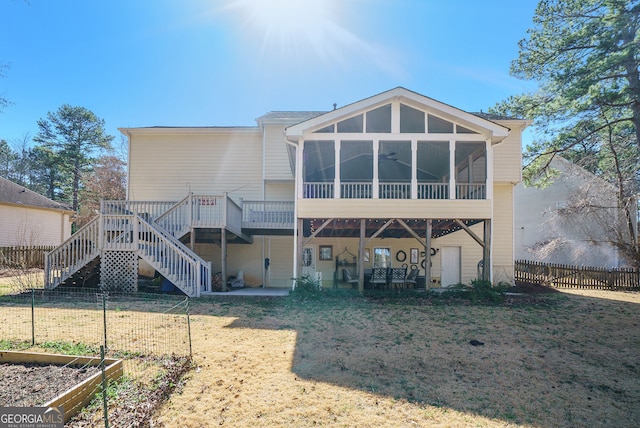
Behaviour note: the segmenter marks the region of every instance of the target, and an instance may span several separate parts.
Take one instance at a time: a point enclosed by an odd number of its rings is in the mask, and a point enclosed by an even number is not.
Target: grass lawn
[[[182,393],[173,395],[153,420],[170,427],[328,426],[361,427],[463,426],[602,427],[634,427],[640,422],[640,293],[582,291],[538,294],[519,303],[520,298],[497,305],[473,305],[430,299],[369,299],[345,296],[315,300],[297,300],[289,298],[204,298],[192,302],[192,330],[194,357],[198,368],[189,374]],[[471,339],[485,343],[481,346],[471,346]]]
[[[638,427],[640,419],[640,293],[577,290],[508,297],[505,302],[493,304],[470,304],[469,300],[428,298],[424,295],[366,298],[346,293],[317,299],[218,296],[191,300],[191,324],[194,358],[197,368],[186,375],[186,383],[154,414],[151,426],[182,427],[265,427],[276,426],[299,427],[323,426],[340,427],[508,427]],[[117,302],[118,308],[110,313],[109,343],[131,343],[139,327],[178,337],[185,327],[167,323],[167,318],[148,312],[143,303]],[[89,308],[76,301],[38,311],[47,311],[47,322],[38,324],[40,334],[51,328],[51,334],[92,344],[95,327],[82,330],[82,323],[93,327],[102,315],[92,302]],[[13,334],[30,326],[16,320],[25,307],[8,305],[0,308],[1,324]],[[16,283],[6,276],[0,279],[0,293],[15,291]],[[484,343],[473,347],[471,340]]]

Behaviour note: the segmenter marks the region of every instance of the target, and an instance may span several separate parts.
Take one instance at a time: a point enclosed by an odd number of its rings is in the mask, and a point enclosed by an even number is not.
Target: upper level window
[[[337,123],[337,132],[342,133],[363,133],[363,115],[361,114],[344,120]]]
[[[303,173],[305,182],[330,182],[334,180],[335,176],[335,162],[334,141],[308,141],[304,142],[304,148],[303,152],[304,158],[304,168]]]
[[[437,117],[436,116],[428,115],[428,133],[453,133],[453,123]]]
[[[403,104],[400,104],[400,133],[425,133],[425,113],[423,112],[407,106]]]
[[[335,131],[335,124],[331,124],[331,125],[324,127],[313,132],[322,133],[334,133]]]
[[[377,108],[366,113],[366,132],[371,133],[391,133],[391,104],[387,104],[387,105]]]
[[[472,130],[467,128],[460,125],[456,125],[456,133],[463,134],[478,134],[478,133]]]

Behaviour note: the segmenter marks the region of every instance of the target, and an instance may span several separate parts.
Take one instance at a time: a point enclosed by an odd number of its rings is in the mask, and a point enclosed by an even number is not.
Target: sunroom
[[[445,105],[457,115],[416,103],[412,98],[395,97],[386,100],[380,105],[345,115],[332,120],[332,112],[287,129],[287,139],[299,146],[297,161],[303,166],[297,170],[300,184],[297,197],[301,199],[491,199],[490,146],[498,138],[506,136],[508,130],[501,126]]]
[[[483,260],[490,257],[490,227],[493,214],[493,147],[509,135],[509,129],[477,115],[468,113],[402,88],[395,89],[327,113],[288,128],[285,132],[296,174],[296,217],[298,221],[298,261],[302,259],[302,247],[317,237],[344,235],[344,224],[365,224],[354,229],[363,231],[351,236],[360,241],[356,246],[359,260],[363,259],[362,249],[372,236],[384,236],[392,230],[405,230],[403,237],[419,238],[424,247],[422,252],[430,254],[431,239],[438,237],[432,232],[432,224],[452,225],[437,233],[451,233],[464,229],[482,248]],[[485,231],[474,235],[468,226],[483,222]],[[387,231],[370,230],[369,224],[383,224]],[[309,232],[322,224],[323,232]],[[428,267],[424,273],[428,282],[430,274]],[[342,232],[330,231],[331,228],[343,228]],[[360,288],[364,277],[360,274]]]

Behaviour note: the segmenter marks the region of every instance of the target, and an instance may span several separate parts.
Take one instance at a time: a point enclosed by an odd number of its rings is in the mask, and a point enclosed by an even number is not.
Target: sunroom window
[[[372,110],[366,113],[366,132],[371,133],[391,133],[391,103],[386,105]]]
[[[449,179],[450,175],[449,166],[449,142],[445,141],[437,142],[433,142],[419,141],[417,148],[417,169],[418,191],[418,199],[449,199]]]
[[[428,133],[453,133],[454,131],[453,129],[454,125],[453,123],[437,117],[436,116],[428,115]]]
[[[344,120],[337,123],[337,132],[342,133],[363,133],[363,115],[361,114]]]
[[[309,198],[332,198],[334,194],[333,183],[335,176],[335,157],[334,140],[328,141],[305,141],[303,154],[304,158],[304,168],[303,172],[304,178],[304,197]]]
[[[400,103],[400,133],[424,133],[425,129],[425,114],[424,112],[410,107]]]
[[[486,147],[484,142],[456,142],[455,156],[456,174],[456,190],[458,199],[484,199],[486,196],[486,181],[487,177],[486,158]]]
[[[340,166],[341,198],[372,198],[373,167],[373,141],[342,141],[340,148]]]

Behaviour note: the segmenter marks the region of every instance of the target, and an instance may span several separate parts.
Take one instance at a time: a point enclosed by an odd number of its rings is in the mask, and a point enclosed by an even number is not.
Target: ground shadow
[[[638,304],[577,296],[545,296],[519,304],[516,296],[505,304],[488,306],[426,300],[388,299],[371,300],[355,297],[326,301],[293,303],[286,299],[271,299],[256,303],[251,316],[241,314],[228,328],[293,329],[298,333],[292,369],[300,378],[329,383],[411,402],[449,408],[514,424],[527,424],[540,427],[577,426],[633,426],[640,418],[640,364],[637,359],[640,348],[640,321]],[[232,315],[235,306],[231,303],[227,307]]]

